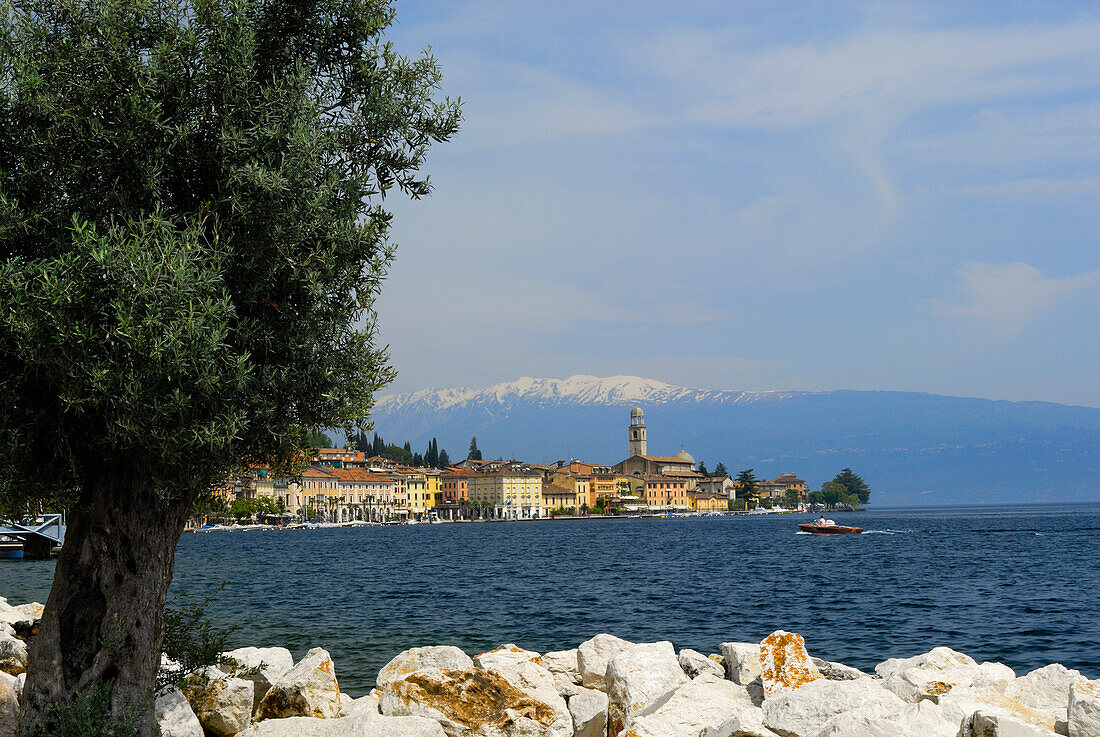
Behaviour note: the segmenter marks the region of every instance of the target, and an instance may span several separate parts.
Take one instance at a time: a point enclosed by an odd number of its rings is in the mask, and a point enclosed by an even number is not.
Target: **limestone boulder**
[[[632,645],[630,642],[606,633],[601,633],[581,644],[578,648],[578,668],[581,678],[581,685],[588,688],[594,688],[606,691],[605,676],[608,664],[613,656],[620,651]]]
[[[762,709],[755,708],[750,711],[746,711],[728,719],[716,727],[709,726],[701,733],[699,737],[778,737],[776,733],[764,726]]]
[[[899,713],[905,709],[906,703],[873,679],[860,679],[844,681],[834,681],[818,678],[795,688],[783,688],[767,695],[763,703],[764,725],[784,737],[816,737],[831,719],[839,715],[864,708],[866,716],[886,716]]]
[[[558,709],[517,687],[495,670],[471,669],[433,669],[416,671],[402,679],[389,682],[381,689],[381,712],[387,716],[421,716],[437,721],[449,737],[569,737],[573,729],[569,716],[563,719]]]
[[[200,724],[207,733],[220,737],[232,737],[250,726],[251,722],[254,692],[254,684],[250,681],[231,677],[216,668],[210,667],[198,672],[190,674],[185,680],[184,694]]]
[[[439,723],[430,719],[415,716],[387,717],[380,714],[362,713],[334,719],[327,719],[308,717],[296,717],[264,721],[241,733],[238,737],[446,737]]]
[[[678,658],[681,667],[690,680],[705,673],[724,678],[725,674],[723,666],[699,652],[685,648],[680,651]]]
[[[947,647],[937,647],[928,652],[908,658],[895,658],[886,660],[875,667],[876,675],[885,680],[892,676],[913,668],[940,670],[962,665],[977,665],[976,661],[971,657]]]
[[[605,675],[606,692],[609,698],[608,717],[609,735],[618,735],[624,728],[631,727],[635,718],[654,711],[667,701],[679,686],[688,682],[671,643],[664,641],[653,643],[635,644],[614,654],[608,663]]]
[[[161,737],[204,737],[204,732],[201,724],[184,693],[178,689],[171,689],[156,697],[154,704],[155,717],[160,730]]]
[[[1015,673],[1009,667],[999,663],[986,662],[979,664],[968,656],[945,647],[938,647],[927,653],[910,658],[889,660],[876,666],[876,673],[882,677],[884,686],[908,702],[915,703],[923,699],[934,698],[959,688],[965,688],[993,692],[1003,692],[1015,678]]]
[[[746,687],[712,674],[703,674],[682,685],[662,704],[655,709],[637,716],[623,734],[624,737],[680,737],[684,735],[698,735],[709,729],[713,732],[733,718],[749,712],[757,712]],[[757,717],[758,723],[762,714]]]
[[[827,661],[816,657],[810,657],[813,663],[820,673],[822,677],[831,680],[853,680],[858,678],[869,677],[869,674],[852,667],[839,663]]]
[[[1039,728],[1048,732],[1055,731],[1061,723],[1064,729],[1065,722],[1060,722],[1049,713],[1029,708],[1020,702],[1004,695],[1003,688],[995,687],[976,688],[961,686],[951,688],[947,692],[930,697],[929,701],[936,704],[943,714],[960,726],[958,733],[959,737],[973,737],[971,730],[971,717],[979,711],[988,716],[1006,717]]]
[[[391,682],[401,680],[414,673],[422,670],[443,669],[463,670],[473,667],[473,661],[463,650],[453,646],[430,646],[414,648],[403,651],[382,668],[377,677],[377,688],[382,689]]]
[[[16,737],[18,726],[18,716],[19,704],[17,688],[17,680],[15,676],[0,672],[0,737]]]
[[[980,711],[973,714],[959,732],[968,737],[1050,737],[1051,731],[1022,722],[1012,717],[998,714],[988,714]]]
[[[527,662],[532,662],[544,667],[543,659],[539,653],[523,649],[514,644],[509,643],[489,651],[476,655],[473,659],[473,666],[487,670],[496,667],[508,667]]]
[[[607,695],[601,691],[577,686],[578,691],[568,699],[568,708],[572,721],[574,737],[607,737],[607,714],[609,701]]]
[[[16,676],[26,671],[28,664],[28,653],[26,643],[8,632],[0,632],[0,672],[10,675]]]
[[[891,713],[876,707],[862,707],[836,715],[827,721],[817,737],[958,737],[959,723],[950,719],[931,702],[923,701],[915,705],[907,705],[901,712]]]
[[[807,652],[803,638],[799,634],[777,630],[764,639],[759,647],[761,670],[761,678],[765,697],[785,689],[796,689],[806,684],[823,678]]]
[[[381,714],[380,703],[380,694],[373,692],[365,696],[355,699],[345,700],[343,697],[347,695],[341,692],[342,714],[345,716],[354,716],[362,713],[375,714]]]
[[[1068,709],[1068,733],[1070,737],[1095,737],[1100,734],[1100,680],[1076,681],[1069,690]]]
[[[756,643],[732,642],[726,642],[719,645],[723,660],[726,677],[736,683],[746,685],[754,681],[762,676],[762,671],[760,655],[760,645]]]
[[[513,645],[505,645],[498,649],[481,654],[474,658],[475,667],[496,673],[504,678],[514,687],[552,708],[564,724],[572,721],[565,698],[560,692],[554,676],[543,664],[542,658],[536,653],[524,650]]]
[[[262,699],[258,711],[258,719],[285,718],[299,716],[321,718],[337,718],[341,711],[340,692],[333,662],[328,652],[321,648],[313,648],[295,666],[274,682]]]
[[[546,652],[542,657],[544,666],[553,673],[556,681],[559,685],[570,684],[581,685],[582,682],[578,664],[578,650],[575,648],[570,650]]]
[[[41,617],[44,607],[36,602],[15,606],[10,605],[5,600],[0,602],[0,622],[7,625],[16,631],[30,630]]]
[[[220,669],[236,677],[251,681],[255,684],[254,695],[254,711],[258,710],[261,701],[273,684],[289,672],[294,666],[293,656],[288,649],[279,647],[269,648],[245,647],[224,653]]]
[[[1017,701],[1026,707],[1050,716],[1056,723],[1067,722],[1068,694],[1073,684],[1086,679],[1079,671],[1069,669],[1060,664],[1052,664],[1032,671],[1008,683],[1003,694],[1008,698]]]

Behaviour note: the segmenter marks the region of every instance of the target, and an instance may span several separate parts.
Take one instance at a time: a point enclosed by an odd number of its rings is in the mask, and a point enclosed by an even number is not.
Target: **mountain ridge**
[[[627,454],[626,431],[630,406],[640,405],[645,412],[651,454],[672,454],[682,447],[712,466],[720,460],[732,471],[752,467],[769,478],[787,471],[797,471],[815,487],[847,465],[864,475],[878,492],[875,499],[893,504],[1054,501],[1100,501],[1095,479],[1100,475],[1100,409],[1047,402],[1014,402],[910,392],[841,390],[828,392],[711,390],[679,386],[637,376],[598,377],[582,374],[562,379],[522,378],[481,389],[431,389],[379,397],[372,418],[379,433],[391,440],[410,440],[416,448],[434,437],[457,458],[474,435],[487,457],[515,457],[541,463],[576,458],[613,465]]]

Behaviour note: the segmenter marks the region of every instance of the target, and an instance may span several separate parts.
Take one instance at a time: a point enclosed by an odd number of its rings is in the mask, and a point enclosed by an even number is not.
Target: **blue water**
[[[379,668],[401,649],[426,644],[455,644],[472,653],[509,641],[537,651],[570,648],[600,631],[637,641],[663,639],[710,654],[726,640],[757,641],[779,627],[804,634],[812,654],[867,669],[887,657],[908,656],[944,644],[983,660],[1003,661],[1020,673],[1056,661],[1100,678],[1100,504],[1059,508],[1030,507],[869,512],[838,517],[838,523],[863,525],[870,535],[826,537],[795,534],[803,515],[744,517],[581,520],[531,523],[439,525],[185,535],[180,544],[173,590],[201,594],[227,583],[210,612],[219,623],[238,625],[232,645],[283,645],[299,656],[312,646],[323,646],[333,654],[342,685],[356,696],[370,687]],[[0,562],[0,593],[14,602],[47,597],[53,563]]]

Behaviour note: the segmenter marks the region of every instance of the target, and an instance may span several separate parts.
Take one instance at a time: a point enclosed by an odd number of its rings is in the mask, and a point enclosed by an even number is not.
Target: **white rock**
[[[969,724],[965,724],[959,734],[966,734],[970,737],[1050,737],[1051,731],[1025,723],[1008,716],[984,713],[980,711],[972,715]]]
[[[629,737],[680,737],[684,735],[698,735],[707,729],[716,730],[728,721],[745,713],[757,711],[746,687],[712,674],[703,674],[682,685],[662,704],[653,710],[635,717],[628,730]]]
[[[869,709],[866,713],[886,715],[901,713],[905,708],[905,702],[872,679],[861,679],[846,681],[833,681],[818,679],[796,688],[785,688],[767,696],[763,704],[765,726],[785,737],[816,737],[830,719],[838,715],[858,709]]]
[[[811,660],[823,677],[829,680],[851,680],[870,676],[862,671],[844,664],[828,661],[815,657],[811,657]]]
[[[1068,669],[1060,664],[1052,664],[1032,671],[1008,683],[1004,692],[1006,697],[1016,700],[1025,706],[1048,715],[1056,722],[1067,722],[1068,692],[1074,683],[1086,679],[1079,671]]]
[[[19,707],[17,691],[17,680],[15,676],[0,672],[0,737],[16,737],[18,726],[18,711]]]
[[[5,632],[0,634],[0,672],[14,676],[18,675],[26,670],[28,663],[28,654],[25,642],[11,634]]]
[[[400,680],[413,673],[424,670],[439,669],[448,669],[463,670],[473,667],[473,660],[464,652],[455,646],[431,646],[414,648],[404,651],[391,660],[379,673],[377,679],[377,688],[382,689],[389,683]]]
[[[379,714],[361,713],[342,718],[328,719],[305,717],[296,717],[264,721],[239,734],[238,737],[445,737],[445,733],[439,723],[429,719],[414,716],[386,717]]]
[[[578,648],[578,668],[581,678],[581,685],[606,691],[605,676],[608,663],[614,655],[625,648],[630,647],[632,643],[609,634],[602,633],[581,644]]]
[[[697,651],[685,648],[680,651],[678,658],[681,667],[689,678],[693,679],[702,674],[707,673],[724,679],[725,674],[724,667],[701,653]]]
[[[908,706],[899,713],[889,713],[877,707],[862,707],[836,715],[828,720],[817,737],[956,737],[959,731],[959,721],[951,721],[930,701],[923,701],[918,704]]]
[[[760,656],[760,647],[759,643],[727,642],[719,645],[723,657],[726,677],[736,683],[746,685],[761,677],[762,671]]]
[[[961,665],[978,665],[974,659],[964,654],[946,647],[937,647],[928,652],[908,658],[897,658],[889,659],[877,665],[875,671],[883,680],[891,676],[913,668],[940,670]]]
[[[183,692],[204,730],[218,737],[231,737],[250,726],[253,706],[254,686],[253,682],[231,677],[214,667],[209,667],[200,672],[189,675],[185,680],[186,686]]]
[[[630,727],[636,717],[654,711],[670,698],[676,689],[688,680],[681,668],[671,642],[664,642],[637,644],[620,650],[610,658],[605,675],[606,691],[609,697],[608,718],[609,735],[618,735],[625,727]]]
[[[334,718],[340,715],[340,693],[333,662],[328,652],[321,648],[313,648],[294,667],[275,682],[262,699],[259,709],[259,716],[264,719],[300,716],[322,718]]]
[[[474,658],[475,667],[499,674],[513,686],[552,708],[557,714],[562,727],[567,727],[572,722],[565,698],[560,693],[553,674],[543,666],[541,657],[536,653],[524,650],[513,645],[505,645],[498,649],[481,654]]]
[[[514,644],[509,643],[478,655],[473,658],[473,663],[475,667],[488,670],[496,666],[514,666],[521,663],[532,662],[544,667],[543,661],[539,653],[520,648]]]
[[[554,674],[556,682],[560,685],[567,684],[581,685],[582,682],[578,664],[578,650],[576,648],[569,650],[548,652],[542,656],[543,664]]]
[[[728,719],[716,727],[708,727],[701,733],[700,737],[777,737],[776,733],[764,726],[763,721],[763,711],[759,708],[755,708]]]
[[[294,666],[293,656],[288,649],[279,647],[268,648],[244,647],[222,654],[230,661],[221,663],[219,668],[234,676],[251,681],[255,684],[254,699],[254,711],[258,709],[261,701],[273,684],[289,672]]]
[[[37,602],[18,606],[12,606],[4,602],[0,604],[0,623],[4,623],[14,629],[30,628],[42,616],[43,606]]]
[[[422,716],[437,721],[449,737],[569,737],[572,733],[572,723],[567,713],[565,720],[555,707],[518,688],[495,670],[484,670],[471,667],[463,670],[438,668],[411,673],[403,679],[389,682],[381,690],[381,711],[386,716]],[[533,663],[528,666],[540,667]]]
[[[760,656],[762,672],[761,679],[765,694],[769,695],[784,689],[796,689],[808,683],[823,678],[807,652],[803,638],[798,634],[777,630],[765,638],[760,644]]]
[[[929,652],[912,658],[888,660],[876,666],[876,673],[882,677],[884,686],[906,701],[914,703],[926,698],[935,697],[959,688],[985,689],[1003,692],[1010,682],[1015,679],[1015,674],[1009,667],[1002,664],[989,662],[978,664],[968,656],[945,647],[938,647]]]
[[[362,713],[377,714],[381,714],[380,705],[380,694],[373,692],[357,699],[351,699],[349,703],[341,699],[343,711],[345,716],[354,716]],[[341,697],[347,696],[342,693]]]
[[[1070,737],[1097,737],[1100,733],[1100,680],[1077,681],[1070,687],[1068,706],[1068,733]]]
[[[578,687],[578,691],[568,699],[568,707],[571,717],[574,737],[607,737],[607,723],[608,697],[603,691]]]
[[[25,684],[27,676],[26,673],[23,673],[16,677],[15,689],[17,697],[21,697]]]
[[[161,732],[162,737],[204,737],[204,732],[201,724],[186,697],[180,690],[173,688],[164,693],[157,696],[154,703],[155,717]]]

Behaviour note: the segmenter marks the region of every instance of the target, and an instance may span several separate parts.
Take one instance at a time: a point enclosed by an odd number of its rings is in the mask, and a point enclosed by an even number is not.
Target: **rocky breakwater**
[[[316,647],[296,663],[283,648],[244,648],[226,653],[217,666],[189,673],[178,687],[159,694],[155,705],[163,737],[1034,737],[1058,734],[1074,737],[1100,737],[1100,684],[1056,663],[1018,677],[1008,666],[980,662],[943,646],[913,657],[887,660],[870,673],[810,656],[802,636],[777,630],[759,643],[726,642],[714,656],[684,649],[677,652],[670,642],[634,643],[603,633],[571,649],[540,654],[509,643],[472,657],[455,646],[430,646],[403,651],[380,671],[373,692],[355,700],[340,691],[335,664],[327,652]],[[26,649],[40,606],[11,607],[0,598],[0,653],[7,653],[0,676],[0,737],[15,736]]]

